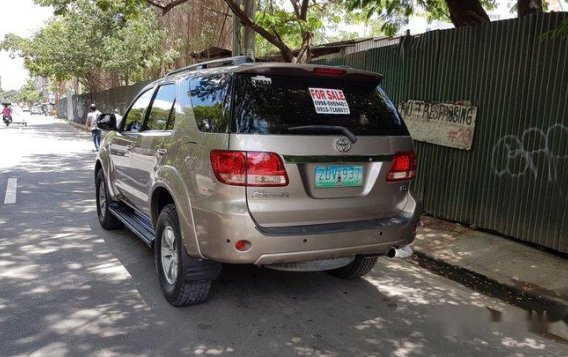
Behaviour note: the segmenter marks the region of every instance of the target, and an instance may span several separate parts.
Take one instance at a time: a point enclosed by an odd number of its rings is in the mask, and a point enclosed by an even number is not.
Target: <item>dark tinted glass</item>
[[[176,88],[175,84],[167,84],[159,87],[156,95],[152,103],[144,129],[145,130],[166,130],[168,122],[171,119],[172,111],[176,96]]]
[[[148,90],[139,96],[133,104],[124,120],[124,131],[128,131],[137,132],[140,130],[144,120],[144,113],[149,104],[153,94],[153,90]]]
[[[211,76],[191,78],[190,83],[190,94],[193,111],[198,129],[204,132],[228,132],[228,109],[230,105],[227,94],[229,89],[230,76],[227,74],[220,74]]]
[[[346,127],[356,135],[408,135],[408,132],[395,107],[382,90],[361,82],[346,81],[336,78],[317,78],[277,76],[261,76],[246,74],[236,76],[235,87],[235,105],[231,131],[239,133],[331,135],[327,130],[317,131],[287,130],[294,127],[311,125],[340,126]],[[310,93],[310,89],[323,89],[325,93],[333,92],[332,103],[328,110],[317,109]],[[321,114],[336,110],[343,114]],[[340,110],[332,105],[343,106]]]

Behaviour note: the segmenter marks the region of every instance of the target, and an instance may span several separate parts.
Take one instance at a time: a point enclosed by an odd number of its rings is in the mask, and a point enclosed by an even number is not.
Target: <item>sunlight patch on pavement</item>
[[[56,343],[51,343],[37,350],[30,354],[31,357],[50,356],[63,356],[68,354],[68,349],[66,344],[61,342],[54,342]]]
[[[128,280],[133,279],[129,273],[121,263],[117,261],[117,264],[113,266],[99,266],[88,270],[93,273],[105,276],[105,281],[117,281]]]
[[[507,347],[515,347],[536,349],[540,350],[545,349],[545,345],[536,341],[535,339],[531,338],[526,338],[523,340],[517,340],[513,338],[509,337],[505,337],[502,342],[503,345]]]
[[[25,266],[20,266],[16,268],[9,268],[5,270],[0,273],[0,277],[6,278],[10,278],[20,280],[34,280],[40,277],[36,273],[40,267],[36,265],[27,265]]]
[[[63,319],[59,316],[54,317],[52,322],[50,328],[61,334],[84,335],[95,335],[105,337],[109,337],[128,334],[122,329],[111,327],[115,322],[127,318],[127,313],[118,311],[111,305],[103,306],[93,309],[84,309],[73,312],[68,316]]]
[[[55,247],[43,247],[35,245],[26,245],[19,248],[20,251],[31,254],[39,254],[37,255],[53,253],[58,251],[59,250]]]
[[[17,188],[17,178],[9,178],[8,181],[5,197],[4,204],[15,204],[16,202]]]

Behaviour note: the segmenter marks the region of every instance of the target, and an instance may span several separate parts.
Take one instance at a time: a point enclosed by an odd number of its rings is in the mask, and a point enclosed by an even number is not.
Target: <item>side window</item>
[[[140,96],[136,100],[133,104],[123,120],[124,124],[123,131],[134,132],[138,132],[141,128],[144,121],[144,113],[150,102],[154,91],[150,89],[145,92]]]
[[[230,102],[227,94],[229,91],[230,75],[226,74],[221,74],[203,77],[195,77],[190,80],[190,94],[193,111],[198,129],[204,132],[214,132],[221,133],[228,132],[228,109]]]
[[[173,128],[173,123],[169,126],[173,113],[173,106],[175,102],[176,94],[176,84],[167,84],[159,87],[156,95],[151,105],[146,123],[145,124],[143,130],[167,130]]]

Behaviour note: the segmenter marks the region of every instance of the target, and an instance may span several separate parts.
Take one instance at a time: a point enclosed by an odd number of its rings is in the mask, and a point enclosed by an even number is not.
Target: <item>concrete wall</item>
[[[80,95],[73,95],[62,99],[57,105],[57,113],[58,117],[79,123],[84,123],[91,104],[94,103],[101,112],[110,112],[117,108],[122,115],[128,106],[143,87],[147,85],[150,81],[138,83],[127,87],[120,87],[92,94],[88,93]]]

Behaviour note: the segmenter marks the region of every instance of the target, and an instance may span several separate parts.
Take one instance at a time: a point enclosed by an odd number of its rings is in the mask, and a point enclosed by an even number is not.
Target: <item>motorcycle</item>
[[[6,127],[7,125],[8,127],[13,120],[11,115],[9,115],[3,114],[2,118],[4,123],[5,123]]]

